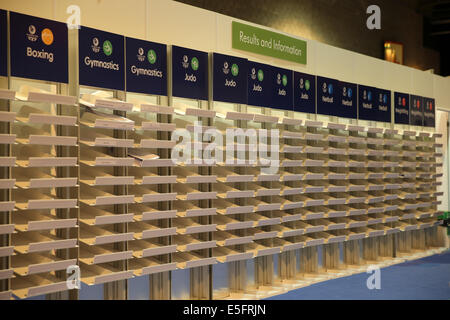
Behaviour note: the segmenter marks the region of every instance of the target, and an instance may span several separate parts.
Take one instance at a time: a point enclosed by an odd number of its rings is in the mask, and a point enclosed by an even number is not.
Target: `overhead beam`
[[[432,36],[445,35],[450,34],[450,30],[448,30],[446,31],[433,32],[429,34]]]
[[[450,19],[441,19],[439,20],[432,20],[429,22],[433,25],[437,25],[450,24]]]
[[[437,5],[450,4],[450,0],[435,0],[433,1],[420,1],[418,6],[418,10],[421,11],[422,11],[431,7],[433,7]]]

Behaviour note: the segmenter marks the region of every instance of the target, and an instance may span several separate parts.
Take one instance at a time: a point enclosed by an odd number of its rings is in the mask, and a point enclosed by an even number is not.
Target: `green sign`
[[[111,42],[108,40],[107,40],[103,42],[103,51],[106,56],[110,56],[111,55],[113,51],[113,47]]]
[[[259,69],[258,72],[257,76],[259,81],[262,82],[264,78],[264,74],[263,70]]]
[[[294,62],[304,64],[306,64],[307,58],[307,42],[281,34],[234,21],[232,23],[232,48],[241,50]]]
[[[195,57],[194,56],[191,60],[191,68],[195,71],[197,70],[199,66],[199,62],[197,58]]]
[[[233,76],[237,76],[239,72],[239,68],[237,64],[233,64],[231,68],[231,71]]]
[[[288,76],[284,75],[282,77],[282,82],[283,86],[286,86],[288,81],[287,77]]]
[[[157,58],[156,53],[153,49],[150,49],[147,54],[147,57],[150,64],[154,64],[155,63]]]

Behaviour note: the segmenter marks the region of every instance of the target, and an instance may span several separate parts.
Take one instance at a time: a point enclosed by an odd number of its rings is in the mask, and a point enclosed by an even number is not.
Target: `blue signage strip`
[[[176,46],[172,46],[172,92],[173,96],[192,99],[203,100],[208,100],[208,54],[205,52]]]
[[[409,102],[410,98],[409,94],[408,94],[396,92],[394,94],[394,118],[395,124],[409,124],[409,117],[410,111]]]
[[[125,90],[124,49],[124,36],[86,27],[82,27],[79,31],[79,81],[80,85],[98,87],[115,90]]]
[[[270,107],[283,110],[293,111],[293,71],[286,69],[273,67],[272,78],[272,99]]]
[[[391,92],[388,90],[380,89],[373,87],[358,85],[358,92],[359,98],[358,105],[359,115],[359,119],[364,120],[386,122],[391,122]]]
[[[378,115],[377,116],[377,121],[386,122],[391,122],[391,93],[389,90],[381,89],[378,88],[376,91],[376,107]]]
[[[247,79],[248,61],[247,59],[215,53],[213,53],[213,100],[218,101],[242,104],[247,104],[248,89],[247,86]]]
[[[410,98],[410,125],[423,126],[424,119],[423,114],[423,99],[421,96],[411,95]]]
[[[294,87],[293,96],[294,111],[299,112],[309,113],[316,114],[315,98],[316,90],[315,76],[307,74],[294,71],[294,78],[293,83]]]
[[[10,42],[11,72],[11,76],[63,83],[68,83],[68,38],[67,25],[63,23],[22,14],[10,12]]]
[[[357,97],[357,84],[339,81],[339,100],[337,106],[338,110],[335,115],[341,117],[356,119],[357,117],[358,102]]]
[[[7,12],[4,10],[0,10],[0,76],[7,76]]]
[[[328,78],[317,76],[317,112],[318,114],[335,116],[338,111],[339,97],[340,96],[339,89],[339,81],[335,79]]]
[[[133,92],[167,96],[167,46],[163,44],[126,37],[126,91]]]
[[[376,98],[377,94],[377,89],[373,87],[364,86],[362,85],[358,85],[358,110],[359,112],[358,119],[363,120],[375,121],[379,121],[378,119],[377,104]]]
[[[272,77],[273,69],[270,65],[249,61],[248,62],[248,105],[263,107],[271,107],[272,91],[272,83],[271,81]]]
[[[435,127],[435,99],[429,98],[425,98],[424,96],[423,101],[423,108],[424,120],[423,125],[426,127]]]

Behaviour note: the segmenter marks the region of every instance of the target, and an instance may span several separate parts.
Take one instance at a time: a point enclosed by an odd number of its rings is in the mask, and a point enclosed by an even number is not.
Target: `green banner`
[[[232,48],[250,52],[294,62],[302,64],[306,64],[307,58],[307,42],[302,40],[297,39],[281,34],[234,21],[232,23]]]

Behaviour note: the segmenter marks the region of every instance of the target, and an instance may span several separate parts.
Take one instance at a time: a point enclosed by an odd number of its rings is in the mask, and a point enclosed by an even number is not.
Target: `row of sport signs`
[[[242,58],[214,53],[212,56],[213,100],[257,106],[365,120],[391,122],[391,91],[293,71],[247,60]],[[82,27],[78,32],[79,78],[80,85],[148,94],[167,95],[167,45],[127,37],[86,27]],[[68,83],[68,32],[65,24],[58,22],[26,15],[10,12],[10,42],[11,76],[64,83]],[[208,100],[209,85],[208,53],[172,45],[172,96],[203,100]],[[394,123],[435,127],[435,106],[434,99],[394,92]],[[7,75],[7,12],[0,9],[1,55],[1,75]]]

